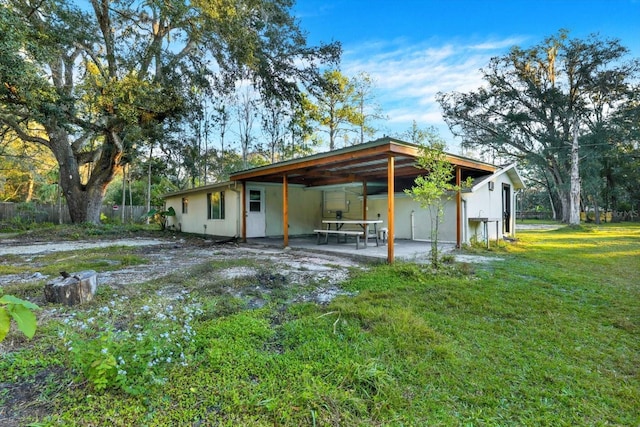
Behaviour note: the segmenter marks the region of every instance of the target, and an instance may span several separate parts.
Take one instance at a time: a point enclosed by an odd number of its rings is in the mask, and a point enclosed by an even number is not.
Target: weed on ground
[[[467,264],[452,264],[439,271],[411,263],[373,266],[365,271],[355,271],[339,285],[342,293],[324,305],[302,300],[299,295],[319,284],[293,282],[269,265],[226,260],[205,263],[133,287],[102,287],[96,299],[82,308],[48,307],[33,341],[10,332],[0,358],[0,421],[39,425],[188,426],[221,425],[282,426],[319,425],[640,425],[640,372],[640,225],[608,225],[551,231],[533,230],[518,233],[518,242],[491,249],[502,259],[470,269]],[[231,274],[249,268],[251,275]]]

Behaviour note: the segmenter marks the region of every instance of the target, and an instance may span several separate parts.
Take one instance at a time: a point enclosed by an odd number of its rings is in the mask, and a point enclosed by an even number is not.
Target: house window
[[[188,199],[186,198],[182,198],[182,212],[183,214],[187,214],[188,212]]]
[[[219,192],[209,193],[207,195],[207,219],[225,219],[225,199],[224,190]]]
[[[262,194],[261,190],[254,190],[250,189],[249,192],[249,212],[262,212]]]

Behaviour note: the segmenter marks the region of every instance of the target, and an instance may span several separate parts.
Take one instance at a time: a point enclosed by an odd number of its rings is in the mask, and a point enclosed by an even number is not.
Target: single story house
[[[388,262],[394,262],[394,239],[430,240],[431,226],[429,212],[405,194],[404,190],[413,187],[415,178],[426,172],[416,167],[416,159],[420,154],[420,146],[387,137],[367,143],[237,172],[231,176],[229,181],[171,193],[164,196],[166,208],[173,207],[177,217],[170,218],[169,225],[186,232],[243,238],[282,237],[284,246],[288,246],[289,236],[313,235],[325,219],[381,220],[388,234]],[[455,181],[459,184],[471,177],[472,186],[457,193],[445,205],[444,219],[439,228],[439,240],[459,245],[475,240],[487,241],[515,234],[515,194],[525,186],[514,164],[502,167],[447,153],[447,160],[455,167]]]

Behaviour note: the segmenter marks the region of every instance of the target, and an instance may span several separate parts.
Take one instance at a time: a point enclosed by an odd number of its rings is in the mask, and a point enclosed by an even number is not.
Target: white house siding
[[[349,187],[339,188],[335,190],[317,191],[321,196],[320,201],[322,204],[322,198],[325,192],[338,193],[344,194],[346,206],[342,209],[342,217],[345,219],[363,219],[362,186],[351,186]],[[329,212],[325,206],[322,206],[322,219],[336,219],[336,212],[334,211]]]
[[[232,237],[241,235],[241,193],[239,184],[225,183],[187,191],[165,197],[166,208],[173,207],[177,216],[169,219],[169,224],[185,232],[201,234],[205,232],[204,225],[207,225],[206,234]],[[502,187],[503,183],[511,185],[511,221],[510,234],[515,235],[515,194],[523,185],[515,169],[507,168],[479,181],[473,188],[462,193],[462,242],[469,243],[474,237],[480,241],[486,240],[481,222],[468,222],[469,217],[498,218],[498,238],[503,236]],[[323,227],[322,219],[335,219],[336,213],[323,206],[324,190],[289,185],[289,236],[312,234],[314,229]],[[404,193],[395,193],[395,239],[430,240],[431,222],[429,210],[423,208]],[[283,236],[283,198],[282,185],[247,182],[248,187],[264,189],[266,236]],[[342,213],[344,219],[359,219],[364,217],[362,186],[347,186],[326,191],[344,192],[346,203]],[[457,230],[456,198],[445,202],[444,220],[439,226],[439,242],[455,242]],[[380,219],[384,222],[379,227],[388,227],[387,194],[372,194],[367,197],[367,219]],[[225,220],[207,220],[207,194],[214,191],[225,191]],[[496,239],[496,225],[493,221],[488,228],[490,239]],[[189,200],[188,213],[182,214],[182,200],[185,196]],[[517,182],[512,182],[509,173],[514,174]],[[490,191],[488,184],[493,181],[494,190]]]
[[[322,192],[306,190],[301,187],[289,185],[288,190],[288,197],[289,235],[294,235],[311,234],[315,228],[317,228],[321,222],[321,214]],[[283,199],[282,184],[262,185],[265,189],[266,217],[266,236],[281,236],[284,234],[283,227]]]
[[[468,228],[469,232],[465,238],[467,244],[473,239],[481,241],[487,238],[484,235],[483,223],[479,222],[470,222],[467,218],[500,218],[500,222],[497,229],[502,230],[502,209],[501,190],[499,185],[496,183],[493,191],[489,191],[488,186],[484,186],[473,193],[467,193],[462,196],[466,202],[466,213],[465,224]],[[489,239],[495,239],[496,228],[495,223],[488,223]]]
[[[240,226],[239,222],[240,214],[240,196],[239,187],[234,192],[233,185],[221,187],[206,187],[193,192],[184,193],[174,196],[170,196],[165,199],[165,208],[173,207],[177,216],[168,218],[168,225],[187,233],[205,234],[209,235],[233,237],[240,235]],[[218,191],[225,191],[225,219],[207,219],[207,194]],[[186,214],[182,213],[182,198],[188,198],[188,210]],[[204,225],[206,225],[206,231]]]
[[[469,217],[483,217],[499,219],[498,228],[498,237],[503,238],[502,187],[503,182],[511,186],[511,219],[510,234],[514,235],[516,206],[515,202],[515,194],[518,190],[506,174],[502,174],[493,178],[494,190],[489,190],[488,181],[479,186],[472,192],[463,192],[462,217],[462,243],[469,243],[474,237],[481,241],[485,239],[482,222],[468,222]],[[431,221],[429,209],[424,209],[404,193],[395,193],[395,239],[431,240]],[[454,198],[445,202],[444,211],[444,220],[439,225],[439,232],[438,239],[442,242],[455,242],[457,238],[457,222],[456,202]],[[368,219],[376,219],[378,212],[383,222],[382,227],[388,227],[387,204],[387,195],[371,196],[368,200]],[[496,240],[496,225],[493,221],[488,228],[490,239]]]
[[[502,205],[502,189],[503,183],[510,185],[511,211],[511,215],[510,234],[514,234],[516,205],[515,204],[515,194],[517,190],[512,182],[506,174],[502,174],[492,179],[494,190],[489,190],[488,181],[471,193],[464,193],[463,197],[466,201],[466,216],[465,220],[469,228],[469,232],[464,241],[469,242],[474,236],[479,240],[483,240],[487,238],[483,234],[483,227],[482,223],[476,222],[468,222],[466,218],[480,217],[495,218],[499,219],[498,228],[498,236],[496,236],[496,226],[495,222],[489,223],[488,230],[490,239],[502,238],[504,229]]]
[[[395,239],[431,240],[431,219],[429,209],[423,209],[418,202],[413,201],[409,196],[403,193],[396,193],[395,198]],[[444,221],[439,224],[439,229],[438,240],[444,242],[456,242],[456,205],[455,200],[450,200],[445,202],[444,213]],[[385,194],[385,197],[373,196],[368,200],[368,219],[376,219],[379,212],[380,218],[383,222],[382,227],[388,227],[387,204],[387,198]]]
[[[181,202],[182,197],[180,196],[165,198],[165,209],[173,208],[176,213],[176,217],[167,217],[167,226],[171,228],[179,229],[179,225],[182,221]]]

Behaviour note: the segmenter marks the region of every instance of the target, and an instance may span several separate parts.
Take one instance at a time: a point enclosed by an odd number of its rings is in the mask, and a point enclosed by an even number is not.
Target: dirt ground
[[[233,242],[217,242],[196,237],[138,238],[71,241],[37,241],[0,235],[0,263],[24,264],[37,265],[41,255],[52,252],[79,250],[90,251],[95,248],[110,246],[132,246],[135,254],[147,260],[145,264],[128,266],[112,271],[97,271],[98,286],[110,286],[121,288],[163,277],[208,261],[243,260],[242,266],[232,263],[213,272],[221,279],[227,279],[231,282],[239,278],[247,278],[251,288],[229,288],[226,292],[233,296],[246,299],[248,308],[258,308],[266,304],[269,285],[261,282],[276,280],[291,286],[298,284],[316,284],[294,293],[293,302],[313,302],[325,304],[337,296],[346,293],[339,287],[353,269],[368,268],[358,262],[345,257],[311,253],[304,251],[272,248],[256,245],[237,244]],[[57,374],[54,372],[40,372],[30,381],[17,383],[0,381],[0,395],[5,394],[11,397],[5,401],[6,407],[0,407],[0,426],[18,426],[21,417],[46,415],[46,404],[38,403],[39,387],[47,383],[47,376]],[[44,283],[55,278],[30,269],[30,273],[0,275],[0,287],[12,284]],[[39,318],[55,317],[55,305],[44,303],[44,297],[38,297],[36,303],[40,305]],[[0,344],[0,354],[9,353],[24,344],[24,340],[19,339],[14,343],[4,342]],[[266,264],[269,272],[264,278]]]
[[[291,302],[313,302],[324,305],[337,296],[345,293],[340,286],[355,270],[368,269],[368,264],[341,254],[316,253],[299,249],[285,249],[253,244],[239,244],[235,242],[224,242],[192,236],[150,235],[138,237],[92,239],[82,240],[54,239],[35,239],[0,234],[0,262],[37,266],[43,254],[65,251],[90,251],[95,248],[110,246],[123,246],[132,247],[135,254],[148,261],[144,264],[127,266],[111,271],[97,271],[98,286],[125,287],[163,277],[208,261],[243,260],[241,264],[228,262],[229,267],[223,267],[208,273],[218,275],[217,279],[227,279],[231,282],[239,278],[248,278],[252,288],[229,288],[227,292],[232,296],[246,298],[248,308],[257,308],[266,303],[269,288],[260,283],[266,264],[270,275],[292,286],[299,284],[313,284],[309,286],[300,286]],[[4,393],[10,396],[9,407],[0,409],[0,425],[17,426],[14,418],[28,415],[37,416],[46,405],[34,404],[39,394],[38,385],[47,383],[47,375],[57,376],[55,372],[39,372],[31,382],[20,383],[0,382],[0,395]],[[28,273],[0,275],[0,287],[15,284],[44,283],[55,278],[38,272],[36,268],[30,268]],[[456,259],[463,262],[487,262],[485,257],[457,254]],[[44,303],[39,316],[53,316],[52,306]],[[12,351],[12,346],[6,343],[0,344],[0,354]],[[33,301],[41,305],[45,301]]]
[[[28,238],[0,234],[0,257],[7,255],[17,256],[27,263],[37,260],[39,255],[59,251],[84,250],[89,251],[93,248],[109,246],[128,246],[136,248],[136,253],[150,261],[146,264],[133,266],[114,271],[98,272],[98,283],[106,285],[121,285],[129,283],[138,283],[164,276],[179,269],[186,268],[210,260],[249,258],[270,263],[282,274],[297,279],[311,278],[326,282],[333,288],[347,277],[349,269],[367,267],[361,262],[338,254],[332,255],[307,252],[302,250],[288,250],[255,245],[237,244],[233,242],[222,243],[198,237],[171,236],[163,237],[156,236],[98,239],[77,241],[73,240],[39,241]],[[36,272],[22,274],[0,275],[0,286],[16,283],[23,283],[53,279]],[[560,225],[538,224],[517,224],[518,230],[535,229],[547,230],[560,227]],[[462,262],[486,262],[487,258],[474,255],[456,254],[456,260]],[[234,277],[255,274],[251,268],[237,269],[230,271],[220,271],[220,275],[228,275]]]
[[[168,237],[170,238],[153,238],[113,239],[86,241],[33,242],[9,238],[1,239],[0,256],[7,255],[18,256],[22,260],[14,262],[37,262],[39,255],[51,252],[78,250],[85,250],[89,251],[93,248],[111,246],[134,246],[136,254],[148,260],[146,264],[127,266],[119,270],[98,272],[98,286],[111,285],[116,287],[160,278],[176,271],[209,261],[218,261],[242,258],[256,261],[256,265],[266,263],[292,283],[314,282],[323,284],[323,288],[308,297],[323,304],[339,292],[337,285],[348,277],[350,269],[367,267],[357,261],[341,256],[311,253],[305,251],[273,248],[256,245],[237,244],[233,242],[221,243],[196,237],[186,238]],[[37,272],[19,274],[0,275],[0,286],[55,279]],[[217,271],[221,278],[232,278],[255,275],[258,269],[250,267],[235,267]]]

